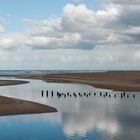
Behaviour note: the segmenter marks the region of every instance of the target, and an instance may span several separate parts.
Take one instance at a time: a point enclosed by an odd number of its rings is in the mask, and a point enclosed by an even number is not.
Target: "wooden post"
[[[46,92],[46,97],[48,97],[48,89]]]
[[[53,98],[53,89],[51,93],[51,94]]]
[[[43,93],[44,93],[42,89],[41,94],[43,98]]]

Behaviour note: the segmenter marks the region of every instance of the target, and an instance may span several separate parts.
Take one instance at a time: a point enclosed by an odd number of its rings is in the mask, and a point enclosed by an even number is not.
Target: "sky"
[[[0,0],[0,70],[26,69],[29,70],[35,69],[40,70],[139,70],[140,68],[140,0],[68,0],[60,0],[56,2],[55,0]]]

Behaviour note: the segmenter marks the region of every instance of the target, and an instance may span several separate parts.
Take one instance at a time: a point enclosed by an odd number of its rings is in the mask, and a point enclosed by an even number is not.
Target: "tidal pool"
[[[38,80],[30,80],[29,79],[30,83],[24,85],[6,86],[0,87],[0,95],[28,100],[52,106],[58,109],[57,113],[26,115],[6,116],[0,117],[0,139],[21,140],[84,140],[140,140],[140,93],[127,93],[130,97],[121,98],[119,92],[114,92],[109,90],[99,89],[93,87],[88,85],[78,84],[48,83],[44,81]],[[72,95],[74,91],[77,95],[77,97],[65,97],[58,98],[56,94],[57,91],[63,93],[71,92],[69,93]],[[104,93],[107,91],[112,97],[106,97],[100,96],[100,92]],[[85,91],[87,93],[91,93],[91,95],[87,97],[81,96],[83,97],[78,96],[79,91],[82,95]],[[44,95],[42,98],[41,94],[42,89],[43,91],[49,90],[49,96]],[[54,92],[54,97],[51,96],[52,89]],[[114,94],[118,94],[115,99]],[[137,95],[133,98],[133,94]],[[96,91],[96,96],[93,95]]]

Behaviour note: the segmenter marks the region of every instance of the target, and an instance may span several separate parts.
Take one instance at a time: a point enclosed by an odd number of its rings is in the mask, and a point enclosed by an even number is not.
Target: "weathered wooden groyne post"
[[[57,95],[59,99],[61,96],[61,95],[57,90]]]
[[[52,98],[53,96],[53,89],[51,92]]]
[[[75,96],[76,95],[74,91],[73,96]]]
[[[124,91],[123,94],[124,98],[126,94]]]
[[[67,92],[67,96],[71,95],[69,94],[71,93]]]
[[[48,89],[46,92],[46,97],[48,97]]]
[[[43,98],[44,95],[44,91],[42,89],[41,94]]]
[[[123,94],[121,92],[121,98],[123,98]]]
[[[100,96],[102,96],[102,92],[100,92]]]

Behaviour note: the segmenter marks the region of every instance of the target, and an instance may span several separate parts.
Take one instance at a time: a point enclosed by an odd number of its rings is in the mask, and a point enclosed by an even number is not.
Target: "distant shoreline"
[[[140,92],[140,71],[110,71],[106,72],[97,72],[91,73],[93,72],[87,73],[68,73],[50,74],[32,74],[14,75],[19,78],[32,79],[38,79],[43,80],[49,82],[67,83],[75,83],[88,84],[98,88],[108,89],[116,91],[127,91]]]
[[[43,80],[48,82],[67,83],[75,83],[88,84],[93,86],[97,88],[108,89],[116,91],[123,91],[140,92],[140,71],[111,71],[110,72],[106,72],[86,73],[73,73],[45,74],[28,74],[8,75],[2,75],[5,76],[13,76],[17,78],[28,79],[36,79]],[[58,111],[54,108],[36,103],[28,101],[11,98],[0,96],[0,116],[7,115],[27,114],[40,113],[55,112]],[[27,82],[29,81],[18,80],[14,79],[16,80],[0,80],[0,86],[23,84],[29,83]]]

